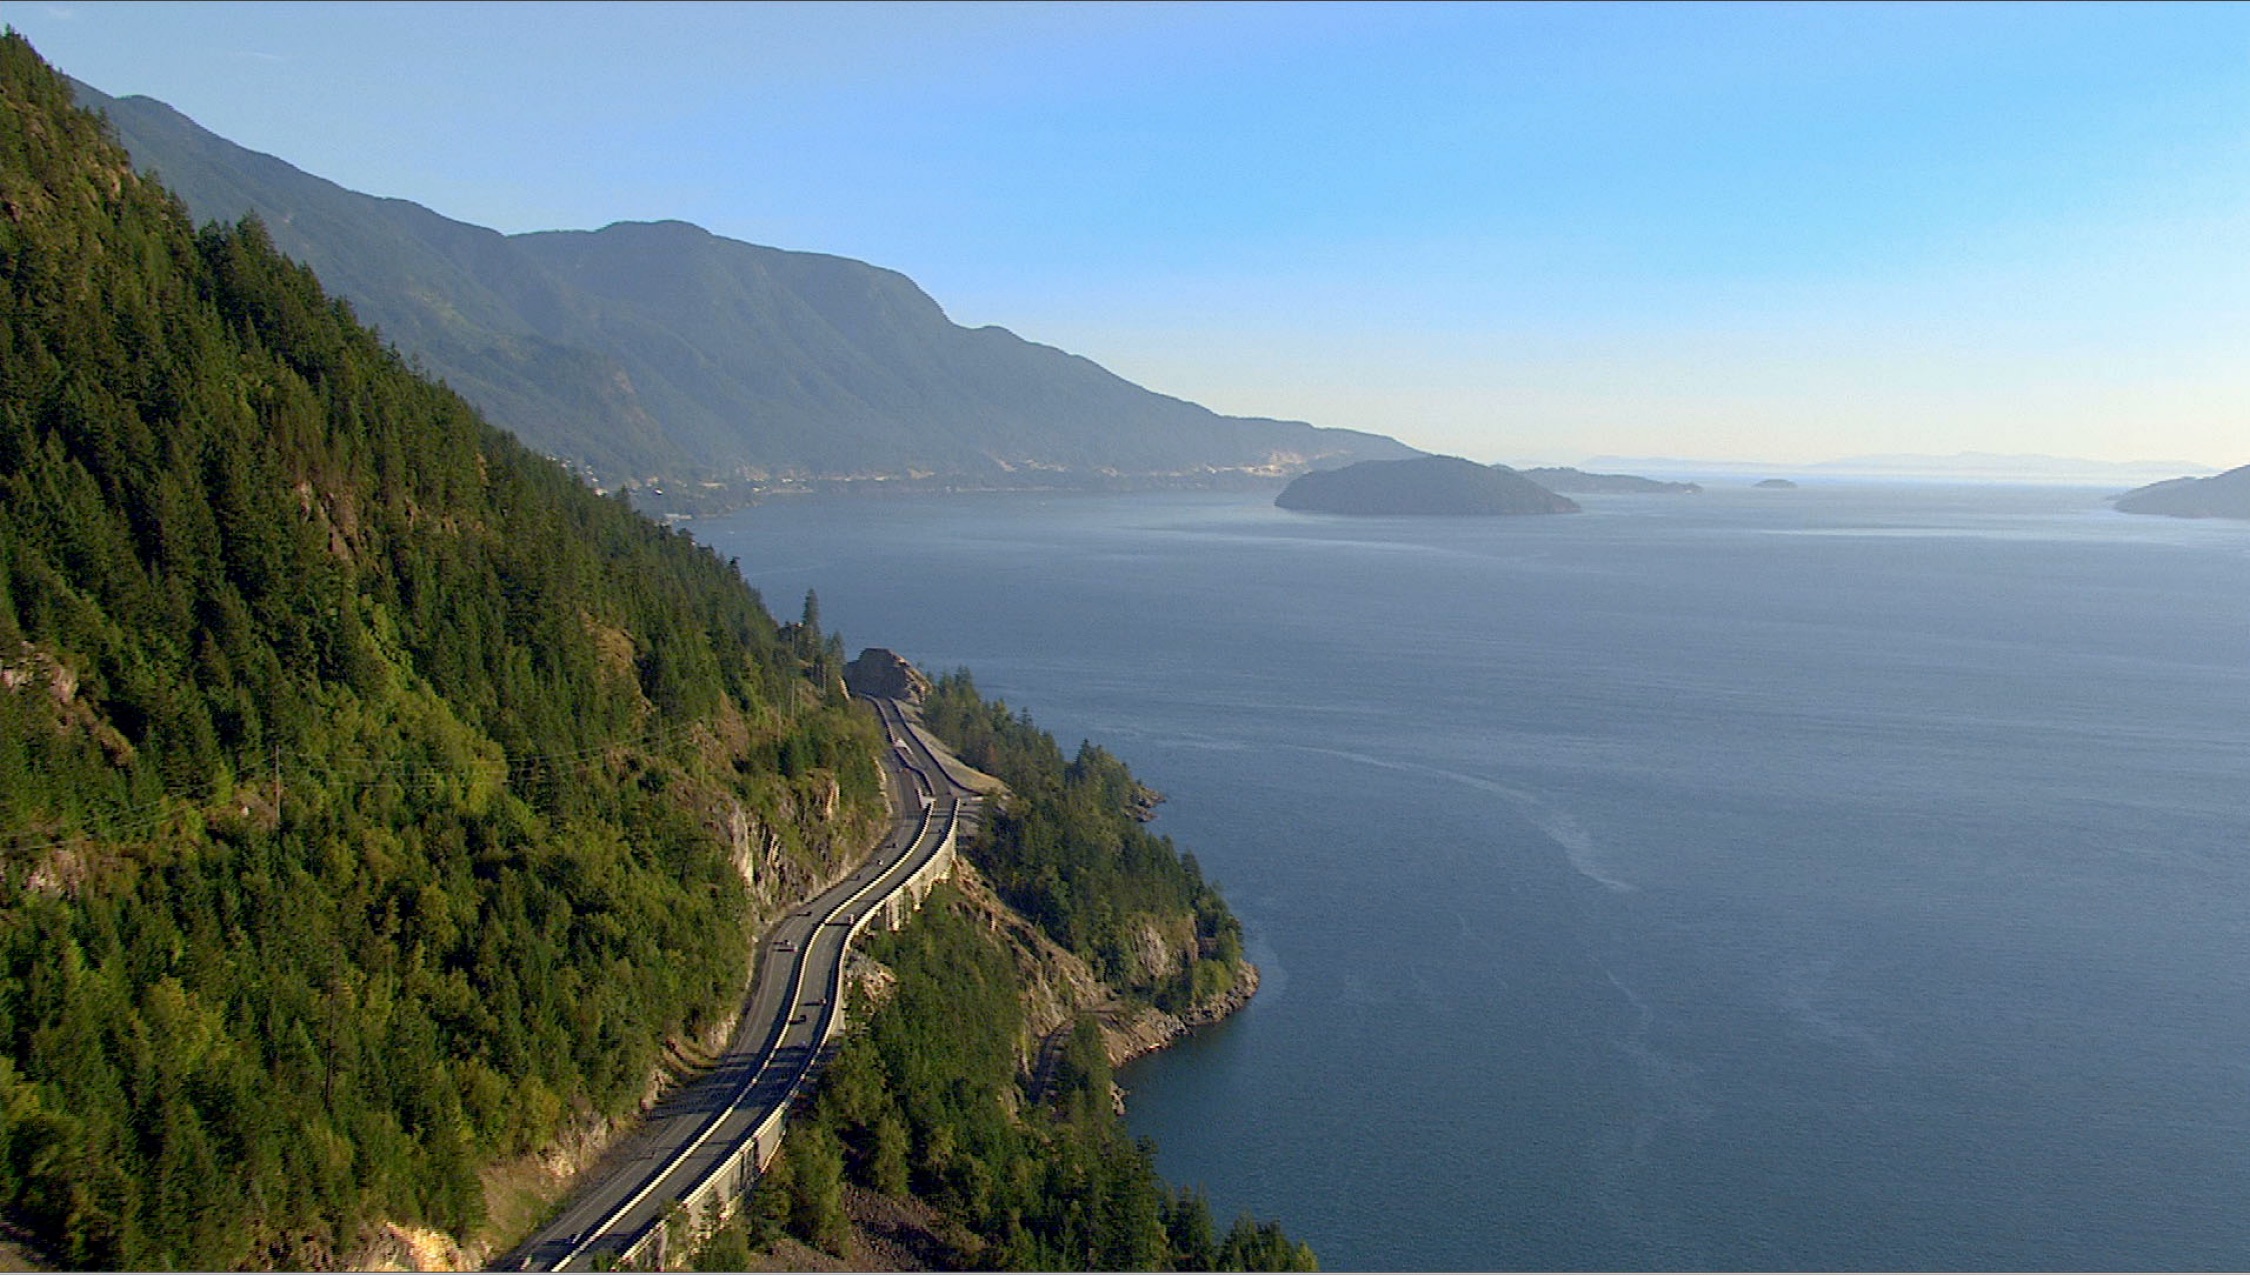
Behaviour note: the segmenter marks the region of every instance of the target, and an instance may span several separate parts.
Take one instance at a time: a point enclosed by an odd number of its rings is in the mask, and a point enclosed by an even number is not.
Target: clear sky
[[[0,15],[64,70],[110,93],[154,95],[226,137],[347,185],[511,232],[674,216],[750,241],[848,255],[907,272],[964,324],[998,323],[1215,409],[1368,429],[1484,460],[1571,462],[1595,454],[1801,461],[1861,453],[1989,451],[2238,464],[2250,461],[2250,6],[1094,5],[128,4],[3,0]]]

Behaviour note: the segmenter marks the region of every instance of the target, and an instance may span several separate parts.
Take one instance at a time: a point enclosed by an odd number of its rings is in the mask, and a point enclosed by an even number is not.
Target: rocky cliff
[[[887,698],[918,705],[926,698],[932,688],[929,679],[904,658],[887,649],[870,647],[863,650],[857,659],[846,666],[844,672],[846,686],[855,696]]]

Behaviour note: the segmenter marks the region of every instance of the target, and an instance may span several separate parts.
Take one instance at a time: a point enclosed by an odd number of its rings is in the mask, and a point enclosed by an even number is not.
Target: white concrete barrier
[[[780,1104],[680,1197],[679,1218],[688,1239],[701,1239],[722,1224],[779,1151],[789,1107],[819,1066],[821,1049],[808,1056],[789,1087],[789,1098]],[[861,907],[851,900],[843,906],[853,912],[845,949],[876,919],[883,919],[885,929],[896,930],[920,906],[934,885],[953,876],[965,801],[953,797],[924,808],[914,845],[918,847],[940,819],[939,844],[917,868],[876,903]],[[660,1219],[646,1227],[619,1255],[619,1266],[640,1269],[662,1268],[669,1242],[667,1219]],[[825,1000],[819,1044],[824,1047],[844,1029],[845,961],[837,960]]]

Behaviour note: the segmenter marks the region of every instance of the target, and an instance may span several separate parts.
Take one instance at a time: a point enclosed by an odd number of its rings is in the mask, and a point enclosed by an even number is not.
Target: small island
[[[1798,484],[1791,480],[1776,477],[1762,480],[1753,485],[1757,489],[1780,490],[1793,490],[1798,488]]]
[[[2184,477],[2163,481],[2132,490],[2115,498],[2114,506],[2119,512],[2189,518],[2225,518],[2250,519],[2250,464],[2209,477]]]
[[[1459,457],[1426,456],[1396,461],[1366,461],[1336,469],[1306,473],[1293,480],[1274,501],[1277,507],[1294,511],[1359,515],[1469,516],[1578,513],[1579,505],[1505,466],[1488,467]]]
[[[1591,473],[1572,467],[1535,467],[1518,472],[1551,491],[1569,494],[1699,494],[1703,489],[1697,483],[1656,480],[1634,475]]]

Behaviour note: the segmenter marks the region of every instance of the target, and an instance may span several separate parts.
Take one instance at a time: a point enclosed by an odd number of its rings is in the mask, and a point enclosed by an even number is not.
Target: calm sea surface
[[[1166,1176],[1207,1186],[1215,1211],[1278,1217],[1332,1268],[2242,1268],[2250,1265],[2250,527],[2117,516],[2091,490],[1843,486],[1590,499],[1581,517],[1470,520],[1342,519],[1278,512],[1266,496],[1225,494],[777,503],[695,528],[789,616],[810,586],[851,647],[888,645],[929,668],[961,666],[1063,740],[1097,739],[1171,797],[1156,827],[1194,850],[1243,918],[1267,989],[1233,1022],[1126,1072],[1134,1128],[1159,1140]]]

